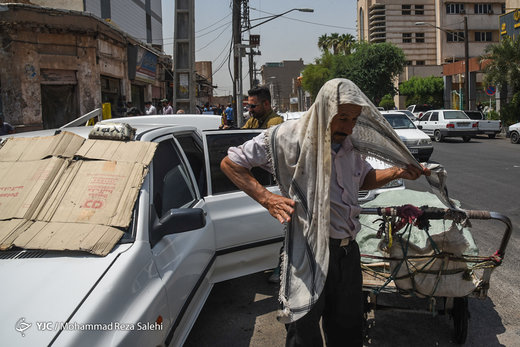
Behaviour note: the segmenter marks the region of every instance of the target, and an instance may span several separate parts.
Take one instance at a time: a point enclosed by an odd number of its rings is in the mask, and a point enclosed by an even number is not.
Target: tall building
[[[162,13],[161,0],[59,0],[30,0],[32,4],[53,8],[88,12],[96,16],[109,22],[131,36],[143,42],[151,45],[162,52],[163,48],[162,19]]]
[[[277,62],[269,62],[261,67],[262,84],[269,87],[272,99],[272,106],[281,112],[294,111],[299,111],[301,107],[297,106],[302,102],[297,98],[299,97],[294,87],[295,82],[300,75],[305,66],[302,59],[298,60]]]
[[[446,72],[442,65],[457,62],[465,61],[464,34],[464,18],[467,17],[468,51],[468,57],[476,59],[483,54],[486,46],[499,41],[498,17],[506,11],[505,0],[488,1],[484,0],[460,1],[456,2],[440,0],[357,0],[358,18],[358,39],[374,43],[381,42],[390,42],[401,48],[405,54],[408,66],[400,77],[400,81],[407,80],[413,76],[439,76],[447,77]],[[452,69],[456,74],[451,76],[451,82],[445,78],[446,88],[456,90],[463,82],[463,77],[458,69]],[[482,81],[482,76],[478,73],[479,65],[474,72],[474,78],[471,82],[474,92],[470,100],[476,101],[479,96],[480,89],[475,87]],[[404,107],[405,98],[399,98],[399,107]],[[452,105],[452,100],[445,101],[445,106]]]

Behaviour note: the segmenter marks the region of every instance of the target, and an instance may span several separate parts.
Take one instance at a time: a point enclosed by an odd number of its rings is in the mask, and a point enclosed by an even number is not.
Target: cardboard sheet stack
[[[83,251],[102,256],[108,254],[116,244],[130,225],[133,207],[155,151],[156,144],[147,142],[128,142],[105,140],[87,140],[70,132],[63,132],[58,135],[47,137],[25,138],[9,138],[0,149],[0,250],[10,249],[14,246],[27,249],[66,250]]]

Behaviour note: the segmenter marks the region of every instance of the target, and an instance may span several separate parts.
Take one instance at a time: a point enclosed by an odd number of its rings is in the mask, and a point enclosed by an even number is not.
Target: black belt
[[[344,245],[342,246],[349,246],[356,241],[349,238],[342,239],[330,238],[329,237],[329,241],[331,245],[336,246],[341,246],[342,242]]]

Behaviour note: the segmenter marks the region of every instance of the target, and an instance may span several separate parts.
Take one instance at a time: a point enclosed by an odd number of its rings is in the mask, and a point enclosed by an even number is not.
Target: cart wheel
[[[466,340],[467,336],[468,328],[469,312],[468,305],[468,297],[458,297],[454,299],[453,307],[451,313],[454,323],[454,339],[457,344],[464,344]]]

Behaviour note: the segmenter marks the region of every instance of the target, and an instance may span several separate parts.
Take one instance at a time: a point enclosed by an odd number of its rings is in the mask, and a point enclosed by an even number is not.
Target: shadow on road
[[[388,347],[393,346],[459,346],[453,340],[454,328],[453,321],[450,315],[439,314],[435,315],[426,312],[430,301],[426,299],[406,298],[391,294],[378,299],[378,304],[382,301],[384,305],[399,308],[405,307],[409,309],[423,310],[427,313],[415,313],[392,311],[373,311],[368,318],[368,327],[364,346]],[[469,298],[469,305],[470,316],[466,346],[505,346],[499,342],[497,336],[505,332],[505,328],[489,297],[484,300]],[[443,299],[438,299],[437,310],[443,308]]]
[[[276,312],[279,306],[277,298],[278,286],[266,282],[270,273],[258,273],[248,276],[216,284],[209,297],[184,346],[191,347],[201,347],[210,346],[214,347],[281,346],[285,345],[285,330],[283,325],[276,320]],[[453,341],[454,325],[450,316],[441,314],[400,312],[393,310],[377,310],[369,313],[367,335],[364,346],[391,347],[396,346],[459,346]],[[504,334],[506,330],[492,300],[488,297],[484,300],[469,298],[470,317],[467,338],[465,346],[512,346],[518,340],[514,333],[509,335]],[[394,308],[404,308],[427,311],[429,303],[428,299],[407,298],[394,294],[380,294],[377,303]],[[437,310],[443,309],[443,299],[438,299]],[[499,341],[500,334],[502,342]]]
[[[267,282],[270,272],[259,273],[233,280],[226,281],[215,285],[207,301],[184,346],[191,347],[210,346],[214,347],[223,346],[227,347],[234,346],[238,347],[245,346],[281,346],[285,340],[285,330],[283,325],[276,320],[276,312],[279,306],[278,299],[278,285]]]

